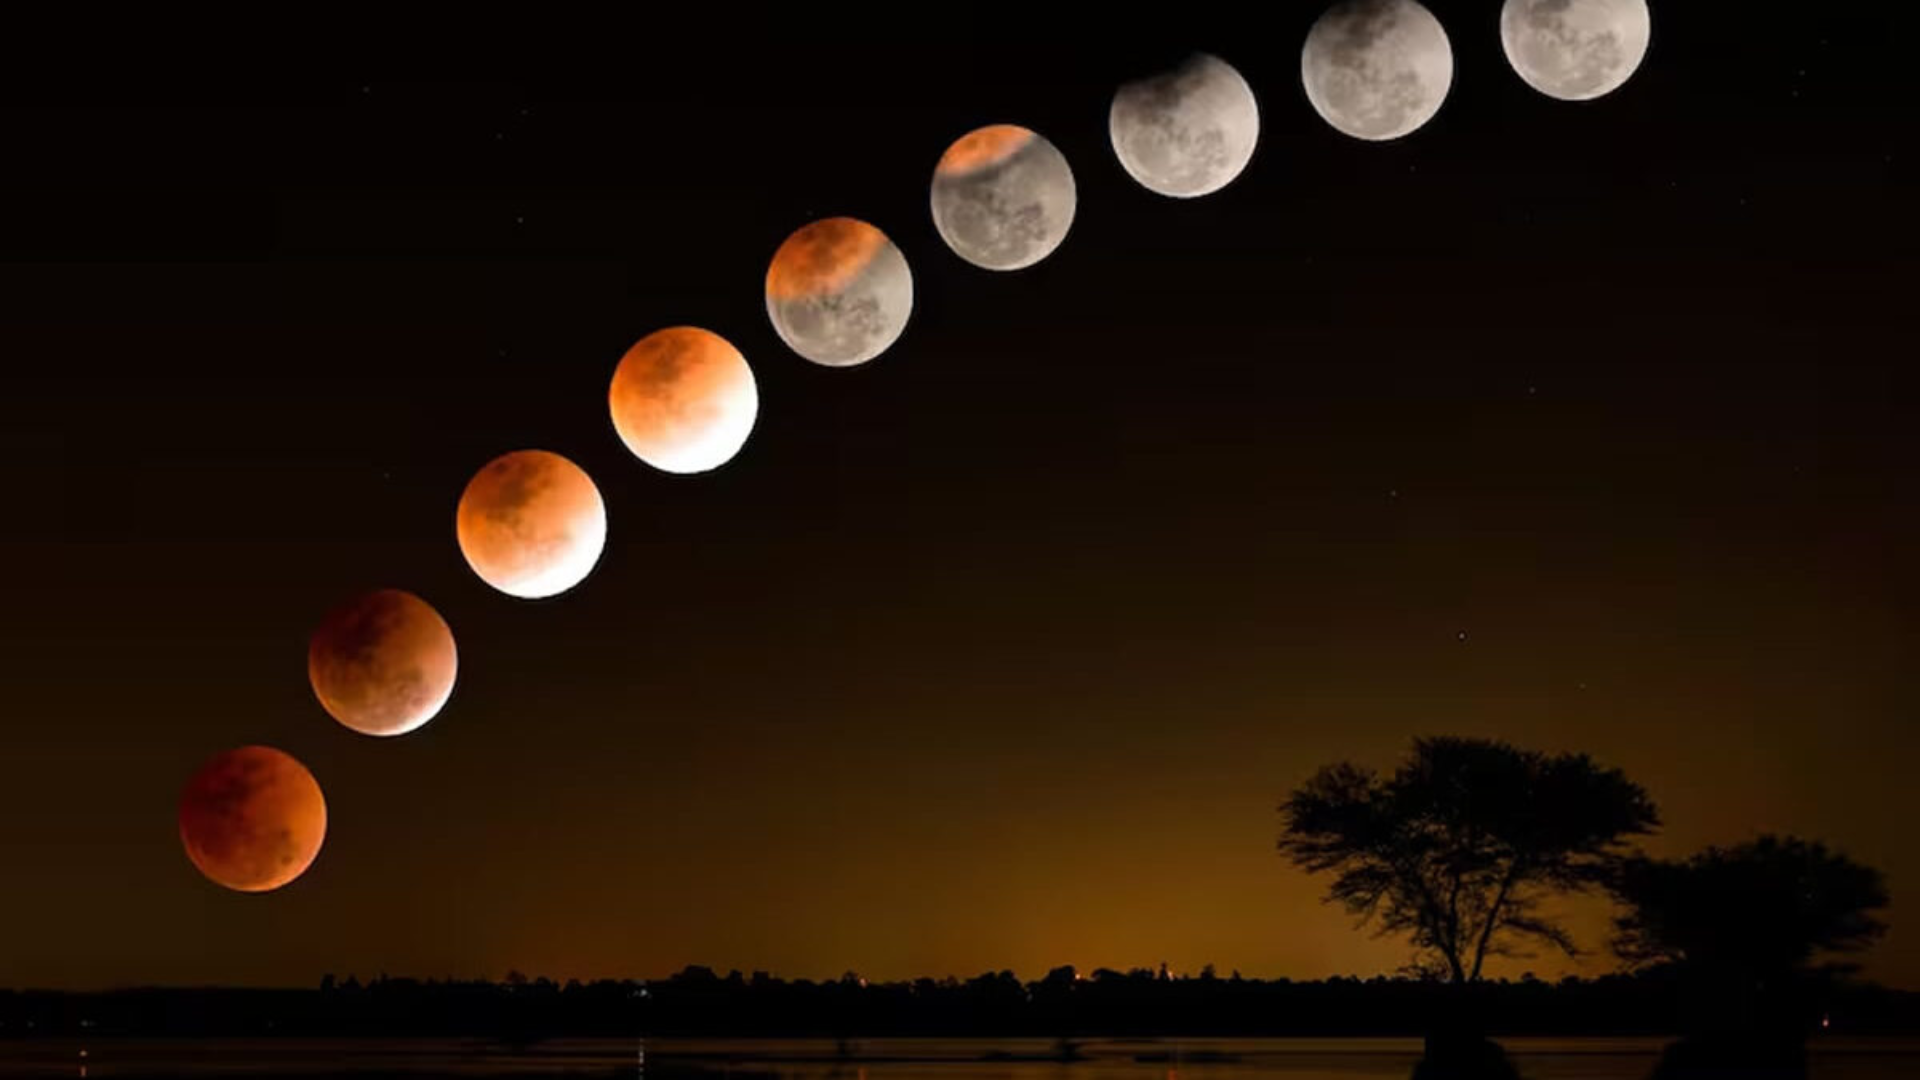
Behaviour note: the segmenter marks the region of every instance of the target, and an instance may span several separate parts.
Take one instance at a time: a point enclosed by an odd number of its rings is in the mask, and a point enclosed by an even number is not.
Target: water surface
[[[1382,1080],[1407,1078],[1420,1054],[1418,1039],[1086,1039],[1066,1046],[1054,1039],[688,1040],[684,1039],[552,1040],[518,1048],[479,1039],[287,1039],[275,1040],[0,1040],[0,1077],[431,1077],[464,1078],[565,1076],[676,1080]],[[1538,1080],[1645,1080],[1665,1040],[1626,1038],[1561,1039],[1501,1039],[1524,1076]],[[1894,1080],[1920,1076],[1920,1040],[1831,1039],[1812,1048],[1813,1080]]]

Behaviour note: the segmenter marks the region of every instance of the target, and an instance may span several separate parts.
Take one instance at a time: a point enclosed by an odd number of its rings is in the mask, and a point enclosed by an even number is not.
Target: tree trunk
[[[1472,981],[1478,981],[1481,975],[1485,956],[1511,888],[1519,874],[1519,867],[1517,861],[1509,866],[1489,910],[1477,943],[1471,975]]]

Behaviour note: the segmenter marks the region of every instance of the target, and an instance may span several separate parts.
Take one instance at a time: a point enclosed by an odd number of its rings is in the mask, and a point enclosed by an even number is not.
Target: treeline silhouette
[[[706,1036],[715,1037],[1034,1036],[1374,1036],[1422,1034],[1458,987],[1430,979],[1374,977],[1301,981],[1216,975],[1178,976],[1151,970],[1077,972],[1067,966],[1025,983],[1008,970],[972,977],[872,983],[850,974],[835,980],[786,979],[690,967],[664,980],[557,981],[512,975],[502,982],[394,978],[326,980],[311,989],[143,988],[94,992],[0,991],[0,1037],[241,1036],[478,1036],[512,1042],[558,1037]],[[1591,979],[1483,981],[1472,986],[1496,1035],[1668,1035],[1684,1028],[1687,985],[1670,966]],[[1831,984],[1818,1006],[1832,1033],[1920,1036],[1920,994],[1851,981]]]

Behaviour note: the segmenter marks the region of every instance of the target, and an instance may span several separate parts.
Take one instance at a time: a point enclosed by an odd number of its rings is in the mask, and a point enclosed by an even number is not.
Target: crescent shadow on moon
[[[1312,27],[1302,51],[1302,83],[1311,105],[1331,126],[1347,135],[1367,141],[1386,141],[1405,137],[1428,123],[1438,112],[1450,91],[1454,73],[1453,53],[1445,29],[1426,7],[1414,0],[1342,0],[1328,9]]]

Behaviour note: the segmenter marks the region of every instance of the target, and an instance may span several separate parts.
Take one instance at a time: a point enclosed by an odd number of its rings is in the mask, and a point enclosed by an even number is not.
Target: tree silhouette
[[[1285,828],[1278,847],[1292,862],[1310,872],[1336,874],[1328,896],[1385,934],[1406,934],[1420,953],[1423,966],[1458,984],[1478,981],[1488,955],[1520,955],[1524,941],[1545,942],[1573,955],[1578,950],[1567,932],[1543,913],[1541,902],[1556,892],[1583,890],[1603,883],[1625,837],[1652,832],[1659,820],[1647,793],[1616,769],[1602,768],[1584,754],[1549,755],[1482,738],[1434,737],[1416,740],[1409,756],[1390,777],[1344,762],[1324,767],[1281,805]]]
[[[1614,891],[1630,908],[1617,921],[1616,951],[1631,962],[1672,960],[1709,968],[1764,973],[1803,970],[1817,953],[1855,951],[1872,943],[1886,928],[1872,913],[1890,902],[1881,874],[1815,841],[1767,835],[1729,848],[1711,847],[1681,862],[1636,858],[1622,863]]]
[[[1621,863],[1611,887],[1628,910],[1616,920],[1615,952],[1634,964],[1672,962],[1692,987],[1694,1035],[1800,1041],[1812,1017],[1806,994],[1820,977],[1848,969],[1838,963],[1814,964],[1820,956],[1863,949],[1886,930],[1874,913],[1890,902],[1883,875],[1817,842],[1768,835],[1730,848],[1711,847],[1680,862],[1638,858]]]

